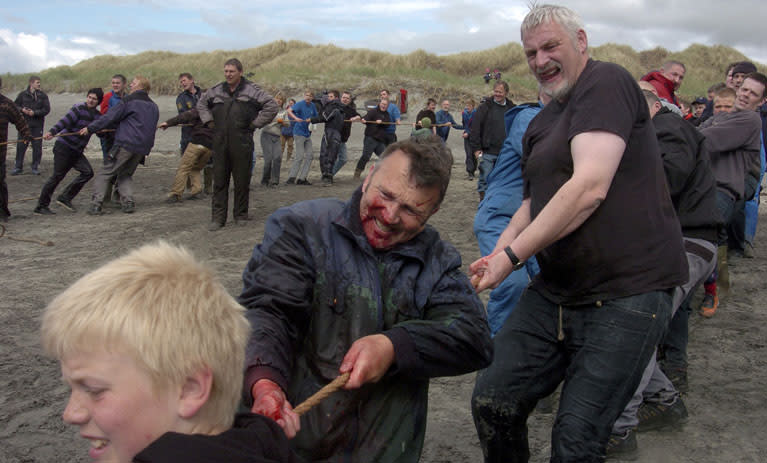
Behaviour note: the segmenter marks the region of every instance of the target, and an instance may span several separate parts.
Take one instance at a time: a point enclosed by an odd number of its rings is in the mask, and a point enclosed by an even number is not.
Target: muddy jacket
[[[159,109],[144,90],[137,90],[124,97],[121,103],[111,107],[103,116],[88,125],[88,131],[92,134],[103,129],[116,128],[114,145],[122,147],[132,153],[147,156],[153,147],[159,116]]]
[[[297,405],[339,375],[341,361],[355,339],[378,333],[386,335],[393,343],[396,361],[380,381],[355,390],[336,392],[302,417],[302,429],[291,442],[299,454],[314,461],[395,462],[418,462],[425,432],[429,378],[467,373],[488,366],[493,353],[483,306],[461,269],[461,259],[456,250],[429,225],[411,241],[379,253],[369,246],[359,219],[360,188],[348,203],[333,199],[310,200],[277,210],[266,222],[263,242],[256,246],[243,274],[244,288],[239,298],[253,327],[246,356],[245,403],[253,404],[249,392],[256,381],[265,377],[278,383],[286,392],[290,402]]]
[[[214,124],[214,145],[220,143],[227,147],[231,143],[239,144],[243,142],[252,143],[252,136],[255,129],[263,127],[273,120],[280,108],[273,97],[248,80],[243,78],[235,90],[231,92],[226,82],[219,83],[207,91],[201,96],[197,106],[198,114],[204,125],[213,120]]]
[[[32,93],[29,87],[20,93],[14,101],[20,111],[23,108],[28,108],[34,110],[34,115],[30,116],[24,115],[28,126],[31,128],[42,128],[44,123],[44,118],[50,111],[50,105],[48,96],[41,90]]]

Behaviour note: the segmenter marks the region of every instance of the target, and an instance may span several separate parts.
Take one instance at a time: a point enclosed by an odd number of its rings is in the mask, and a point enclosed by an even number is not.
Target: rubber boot
[[[361,176],[362,172],[363,171],[359,169],[355,169],[354,176],[353,178],[356,180],[359,180]]]
[[[724,301],[728,296],[730,288],[730,283],[727,258],[728,247],[726,244],[718,247],[717,258],[718,271],[717,282],[718,296],[720,301]]]

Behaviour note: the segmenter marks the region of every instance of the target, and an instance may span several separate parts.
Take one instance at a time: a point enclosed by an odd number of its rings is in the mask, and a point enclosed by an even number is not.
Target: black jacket
[[[337,130],[340,134],[344,125],[344,108],[340,101],[334,100],[325,104],[319,112],[318,116],[310,118],[312,123],[326,123],[325,129]]]
[[[473,152],[480,150],[487,153],[499,154],[505,140],[506,134],[504,116],[507,111],[516,105],[507,97],[505,107],[494,102],[492,96],[482,104],[478,108],[471,126],[471,130],[469,138],[470,146]]]
[[[655,127],[670,195],[676,212],[682,227],[682,233],[684,237],[704,239],[716,244],[717,238],[717,227],[720,221],[716,201],[716,182],[710,166],[708,155],[704,147],[704,136],[686,121],[666,108],[662,108],[652,119]]]
[[[263,416],[251,414],[241,414],[236,417],[234,427],[218,435],[184,434],[169,432],[164,434],[135,456],[133,461],[137,463],[283,463],[298,463],[303,461],[290,449],[288,440],[280,427],[273,421]]]
[[[344,119],[348,120],[356,116],[360,116],[361,115],[357,112],[353,102],[352,103],[343,107],[344,113]],[[341,131],[341,142],[346,143],[350,137],[351,132],[352,124],[351,122],[344,122],[343,127]]]
[[[41,90],[31,93],[29,86],[27,89],[19,93],[15,101],[16,104],[19,110],[26,108],[32,109],[35,112],[33,116],[24,115],[28,125],[31,128],[38,128],[43,127],[44,122],[44,118],[50,111],[50,105],[48,96]]]
[[[385,142],[389,139],[386,130],[388,125],[384,124],[367,123],[365,128],[364,137],[370,137],[381,142]],[[380,120],[384,122],[390,122],[390,118],[387,111],[382,111],[377,107],[367,112],[363,119],[367,121],[375,121]]]

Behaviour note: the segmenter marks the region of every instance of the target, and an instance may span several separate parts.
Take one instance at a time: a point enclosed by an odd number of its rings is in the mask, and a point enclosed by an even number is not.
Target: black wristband
[[[517,270],[523,266],[524,266],[524,262],[519,259],[514,253],[510,247],[511,246],[505,246],[504,251],[511,261],[513,270]]]

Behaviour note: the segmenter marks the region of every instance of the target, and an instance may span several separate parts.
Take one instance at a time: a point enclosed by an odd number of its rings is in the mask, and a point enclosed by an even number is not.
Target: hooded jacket
[[[659,71],[651,71],[640,79],[640,80],[648,82],[654,86],[658,94],[658,97],[663,99],[678,106],[678,101],[674,93],[675,89],[675,85],[674,82],[667,78]]]

